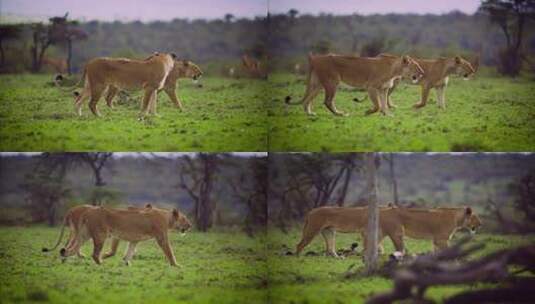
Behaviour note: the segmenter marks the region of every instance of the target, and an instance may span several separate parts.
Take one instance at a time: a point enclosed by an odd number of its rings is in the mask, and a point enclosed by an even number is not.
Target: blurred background
[[[264,230],[267,225],[285,231],[301,223],[305,214],[313,208],[324,206],[367,206],[369,193],[363,153],[211,153],[92,153],[0,153],[0,225],[28,225],[32,224],[59,225],[66,210],[74,205],[87,204],[123,207],[129,205],[141,206],[148,202],[161,207],[178,207],[190,217],[199,231],[226,228],[242,230],[251,235]],[[527,153],[378,153],[377,172],[379,185],[378,200],[380,205],[393,204],[410,207],[471,206],[484,220],[484,230],[496,232],[526,232],[522,229],[533,229],[535,221],[535,154]]]
[[[341,1],[250,0],[194,1],[136,1],[135,6],[126,0],[106,1],[56,1],[2,0],[0,4],[0,28],[1,72],[10,73],[47,71],[52,72],[66,71],[77,72],[88,59],[98,56],[141,58],[154,51],[175,52],[181,57],[196,61],[211,74],[229,75],[231,69],[245,66],[250,69],[252,64],[244,64],[244,54],[262,63],[264,69],[300,73],[306,72],[306,56],[307,52],[322,53],[332,52],[367,56],[375,56],[382,52],[428,57],[462,55],[472,60],[479,56],[480,63],[491,71],[510,76],[517,76],[523,71],[534,71],[535,30],[534,21],[535,3],[530,0],[501,0],[431,1],[419,0]]]
[[[470,206],[483,218],[483,230],[490,232],[524,233],[535,230],[535,154],[481,153],[378,153],[378,159],[375,163],[378,180],[377,200],[380,206],[385,206],[389,203],[406,207],[447,207]],[[270,153],[270,188],[268,205],[269,222],[284,231],[289,231],[293,227],[301,224],[306,213],[314,208],[325,206],[368,206],[369,189],[364,162],[364,153],[298,153],[292,154]]]
[[[61,225],[64,212],[73,206],[82,204],[101,205],[116,207],[139,206],[149,203],[162,208],[170,208],[177,207],[191,219],[199,231],[206,231],[214,227],[227,227],[242,230],[251,235],[259,228],[264,228],[266,223],[267,163],[267,153],[232,153],[227,154],[183,153],[119,153],[96,152],[92,153],[0,153],[0,225],[15,225],[44,224],[52,226]]]

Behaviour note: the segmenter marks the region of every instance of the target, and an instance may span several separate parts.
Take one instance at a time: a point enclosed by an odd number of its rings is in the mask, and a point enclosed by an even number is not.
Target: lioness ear
[[[148,209],[152,209],[152,205],[149,203],[147,203],[144,207]]]
[[[158,56],[159,54],[160,53],[156,51],[154,52],[153,53],[154,56]]]
[[[457,64],[461,64],[461,57],[457,56],[455,56],[455,63]]]
[[[409,60],[410,58],[406,55],[405,54],[402,58],[402,62],[404,65],[408,65],[409,64]]]
[[[170,56],[174,59],[178,58],[176,57],[178,56],[174,53],[170,53]]]
[[[175,207],[172,211],[172,214],[175,219],[178,219],[179,217],[179,212]]]
[[[472,210],[471,207],[466,207],[465,212],[466,215],[470,216],[472,214]]]

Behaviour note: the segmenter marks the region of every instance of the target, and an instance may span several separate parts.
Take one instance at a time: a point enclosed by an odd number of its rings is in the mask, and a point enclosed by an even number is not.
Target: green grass
[[[299,257],[282,255],[284,245],[293,248],[299,240],[300,230],[294,229],[288,235],[276,230],[270,230],[267,237],[249,238],[242,233],[226,231],[203,233],[194,232],[182,237],[173,232],[171,242],[180,268],[170,267],[154,241],[141,242],[131,265],[125,267],[120,255],[107,259],[99,267],[90,258],[80,259],[72,257],[62,264],[56,252],[42,254],[41,247],[51,245],[56,239],[59,229],[42,227],[20,228],[0,228],[0,303],[52,302],[56,303],[259,303],[361,303],[370,295],[390,288],[392,284],[386,278],[358,276],[352,279],[344,279],[344,273],[353,265],[352,269],[360,271],[363,266],[360,255],[341,260],[323,256],[311,257],[303,256]],[[478,255],[534,240],[517,236],[478,235],[474,241],[486,243],[487,248]],[[471,287],[466,286],[434,288],[427,292],[436,300]],[[412,252],[423,252],[431,250],[431,242],[409,240],[406,247]],[[337,234],[337,248],[347,247],[355,240],[360,243],[360,239],[353,234]],[[305,250],[323,251],[323,241],[318,237]],[[81,250],[88,256],[93,246],[89,241]],[[392,245],[388,240],[385,244],[386,253],[392,251]],[[125,242],[120,245],[119,253],[124,252]]]
[[[403,84],[393,93],[392,98],[398,107],[392,111],[393,117],[387,117],[377,114],[366,116],[364,112],[372,106],[369,100],[358,104],[353,101],[354,97],[362,98],[366,93],[342,88],[338,90],[335,100],[338,109],[349,113],[349,117],[334,117],[323,104],[323,92],[316,98],[312,108],[318,115],[311,118],[304,113],[302,105],[290,106],[288,113],[284,113],[284,96],[291,95],[294,101],[301,100],[305,89],[304,78],[286,74],[276,74],[269,78],[272,95],[268,108],[270,131],[269,147],[270,151],[411,151],[533,151],[535,147],[535,84],[532,79],[520,78],[515,80],[506,78],[480,77],[467,81],[452,77],[446,92],[447,110],[440,110],[436,104],[435,90],[431,91],[430,100],[426,107],[417,110],[412,108],[413,104],[420,99],[420,87]]]
[[[351,256],[343,260],[322,256],[282,256],[284,246],[288,246],[293,251],[300,239],[301,231],[294,228],[289,234],[284,234],[278,231],[273,231],[269,234],[268,257],[270,285],[270,297],[273,303],[362,303],[372,294],[386,291],[392,287],[392,281],[379,276],[367,277],[361,274],[364,266],[361,255]],[[527,239],[520,236],[503,236],[482,234],[476,236],[473,242],[480,242],[486,245],[485,249],[473,255],[477,257],[501,249],[535,241],[532,237]],[[438,301],[472,287],[468,286],[431,287],[425,295]],[[412,253],[424,253],[432,250],[432,241],[407,239],[406,246],[407,250]],[[360,237],[353,234],[343,234],[339,233],[336,237],[337,248],[349,248],[351,244],[356,241],[361,245]],[[324,242],[322,237],[318,236],[303,252],[312,251],[319,253],[324,253]],[[392,253],[394,249],[390,240],[385,240],[385,253]],[[347,279],[344,275],[350,269],[357,272],[356,277]],[[388,256],[384,255],[380,257],[384,262]]]
[[[189,233],[184,238],[173,232],[171,242],[177,261],[182,267],[170,267],[155,241],[141,242],[130,266],[125,266],[120,257],[126,247],[126,243],[121,244],[117,256],[107,259],[99,266],[94,263],[91,258],[80,259],[73,257],[61,264],[57,251],[50,253],[41,253],[41,247],[53,244],[60,229],[34,227],[32,228],[0,228],[0,303],[23,303],[40,300],[58,303],[265,303],[266,292],[261,287],[265,285],[265,262],[264,253],[259,242],[240,233]],[[81,249],[86,255],[90,255],[93,245],[89,242]],[[109,242],[104,250],[108,250]]]
[[[84,117],[77,117],[74,113],[72,93],[59,90],[51,85],[52,75],[1,75],[0,80],[0,151],[267,151],[267,117],[261,94],[267,82],[256,80],[237,80],[207,77],[203,79],[203,88],[194,87],[188,79],[180,80],[177,95],[182,101],[186,111],[180,112],[162,91],[158,96],[158,117],[151,116],[143,122],[137,121],[141,96],[141,92],[134,93],[135,102],[116,106],[114,110],[106,107],[103,97],[98,105],[104,117],[96,118],[90,112],[86,102],[82,109]]]

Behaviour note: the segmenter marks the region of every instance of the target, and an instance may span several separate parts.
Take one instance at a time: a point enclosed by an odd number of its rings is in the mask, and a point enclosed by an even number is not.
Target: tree
[[[232,14],[228,13],[224,15],[224,19],[226,23],[230,23],[234,20],[235,16]]]
[[[59,208],[63,205],[64,199],[70,194],[70,189],[66,185],[65,178],[68,168],[73,162],[72,153],[43,153],[39,158],[37,163],[32,173],[28,174],[25,181],[21,186],[28,194],[26,198],[30,212],[34,221],[46,221],[49,226],[55,226]]]
[[[362,23],[364,19],[362,16],[357,13],[355,13],[343,19],[343,20],[352,42],[351,45],[351,53],[355,54],[357,51],[358,44],[359,40],[361,37],[361,32],[357,30],[358,28]]]
[[[506,41],[506,46],[499,52],[499,62],[498,71],[503,74],[508,76],[515,77],[519,75],[521,68],[521,61],[524,56],[521,50],[524,36],[526,21],[529,19],[535,20],[535,1],[531,0],[484,0],[479,9],[480,12],[488,13],[491,23],[499,26],[504,34]]]
[[[194,159],[189,156],[182,157],[179,163],[180,167],[179,176],[179,187],[187,192],[194,202],[194,215],[196,227],[199,231],[206,232],[213,224],[213,214],[215,209],[216,203],[211,197],[217,172],[220,164],[220,155],[213,153],[199,153]]]
[[[235,178],[229,178],[228,182],[232,189],[235,197],[247,205],[247,213],[245,221],[245,231],[249,236],[253,236],[255,232],[261,229],[265,229],[267,224],[267,214],[268,170],[268,161],[267,157],[252,157],[247,160],[247,167]]]
[[[111,158],[113,154],[112,152],[86,152],[84,153],[76,153],[75,156],[79,162],[83,163],[90,167],[93,172],[95,183],[95,189],[94,189],[90,200],[93,205],[102,205],[104,200],[107,198],[114,198],[117,196],[113,193],[105,190],[103,188],[106,184],[103,177],[103,169],[108,165]]]
[[[299,13],[299,11],[295,9],[291,9],[288,11],[288,15],[289,15],[291,20],[294,20]]]
[[[395,173],[395,170],[394,153],[389,153],[389,154],[386,158],[388,162],[389,166],[389,169],[390,179],[392,187],[393,201],[394,205],[399,205],[399,201],[398,188],[397,181]]]
[[[368,222],[366,236],[366,246],[367,250],[364,258],[367,274],[371,274],[377,272],[378,262],[378,236],[379,210],[377,204],[377,170],[379,166],[379,158],[377,154],[369,151],[366,155],[366,172],[368,183],[369,194],[368,211]]]
[[[0,66],[4,66],[5,64],[5,53],[4,42],[8,40],[15,39],[17,39],[20,35],[22,31],[22,27],[23,26],[19,25],[5,24],[7,25],[0,25]]]
[[[33,33],[32,36],[33,44],[30,50],[32,57],[32,70],[35,72],[39,72],[42,66],[44,56],[46,51],[51,45],[61,44],[66,45],[68,54],[67,59],[67,65],[68,73],[71,74],[72,48],[72,43],[77,40],[87,39],[87,33],[81,29],[76,27],[78,23],[75,21],[67,21],[68,13],[67,13],[62,17],[53,17],[49,19],[50,23],[46,26],[41,23],[33,23],[32,28]]]

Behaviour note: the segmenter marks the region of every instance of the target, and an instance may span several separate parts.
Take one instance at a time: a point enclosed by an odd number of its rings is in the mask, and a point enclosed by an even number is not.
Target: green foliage
[[[455,77],[450,77],[450,82],[446,91],[447,109],[442,110],[436,106],[435,92],[431,92],[430,99],[426,107],[417,110],[412,108],[414,103],[420,99],[420,87],[403,84],[391,96],[398,108],[391,111],[393,118],[375,114],[367,116],[363,113],[372,106],[369,99],[361,103],[356,103],[352,100],[357,96],[360,100],[366,93],[340,87],[335,98],[337,108],[350,113],[349,117],[336,117],[330,113],[322,103],[323,93],[316,97],[313,107],[318,116],[309,118],[304,112],[302,106],[289,106],[289,114],[285,114],[284,97],[290,94],[295,102],[301,99],[305,90],[304,79],[285,74],[276,74],[270,77],[270,85],[273,98],[269,104],[268,115],[270,119],[270,151],[453,151],[532,151],[535,146],[535,139],[532,135],[535,128],[535,105],[532,101],[535,89],[531,81],[527,79],[512,80],[501,78],[493,78],[476,75],[475,79],[464,81]]]
[[[50,81],[49,76],[29,75],[1,76],[0,87],[0,150],[5,151],[178,151],[266,151],[266,131],[267,119],[262,97],[265,93],[266,81],[242,79],[238,80],[208,77],[202,77],[203,88],[192,85],[191,80],[185,79],[179,81],[177,93],[185,108],[184,112],[180,112],[169,100],[165,94],[160,93],[158,99],[158,112],[160,117],[150,116],[143,122],[138,121],[139,103],[143,92],[135,92],[131,95],[138,103],[124,105],[116,105],[114,110],[107,108],[103,99],[98,103],[104,117],[96,118],[90,112],[86,103],[83,107],[83,117],[75,117],[73,103],[74,99],[71,92],[45,85]]]

